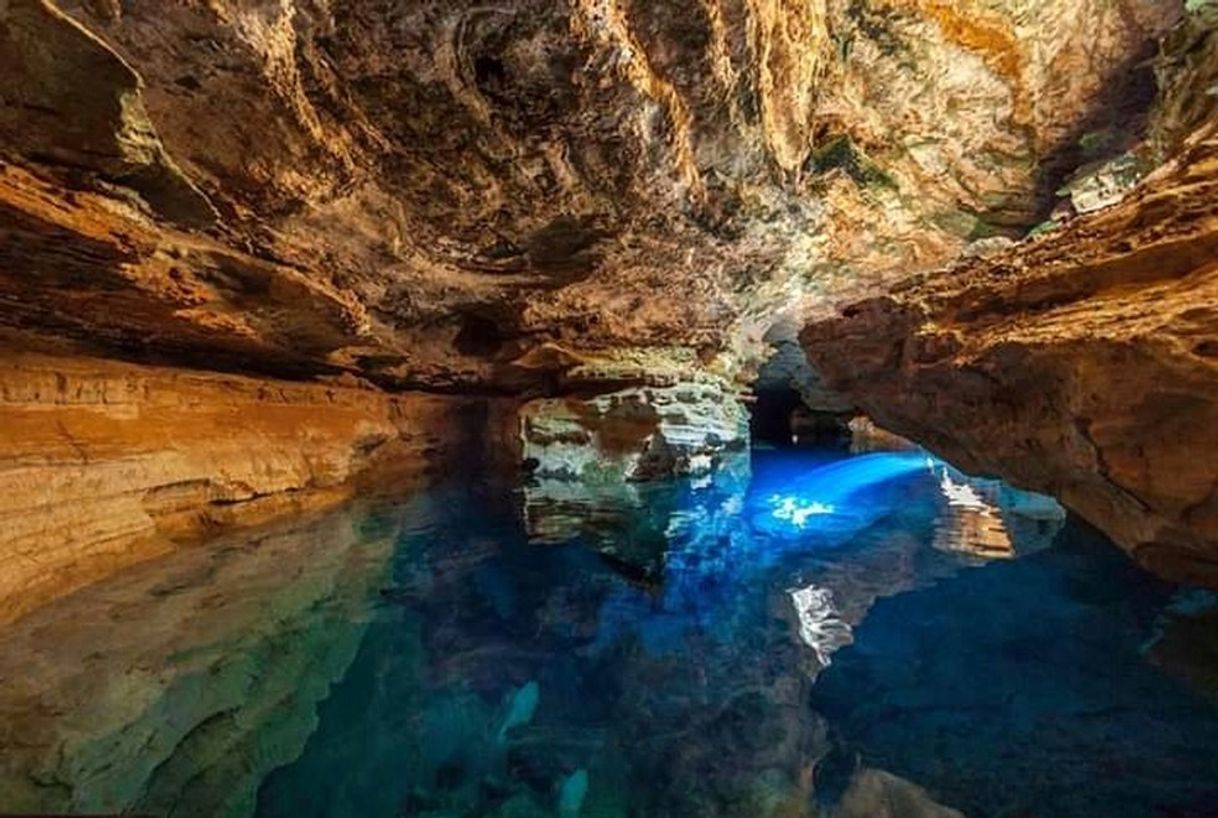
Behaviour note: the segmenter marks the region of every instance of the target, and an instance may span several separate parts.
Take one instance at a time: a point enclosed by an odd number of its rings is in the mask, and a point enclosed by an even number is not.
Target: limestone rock
[[[740,451],[748,445],[748,416],[742,404],[718,385],[690,382],[668,387],[639,387],[586,398],[545,399],[526,403],[520,411],[520,429],[524,459],[538,477],[575,479],[606,483],[647,479],[669,475],[703,475],[713,470],[731,453]]]
[[[411,464],[452,430],[452,402],[411,392],[526,398],[525,453],[545,473],[626,479],[704,471],[745,440],[745,413],[736,399],[772,349],[765,337],[781,316],[818,317],[971,254],[954,287],[975,294],[968,270],[1006,269],[994,237],[1016,239],[1052,212],[1060,186],[1081,168],[1140,150],[1156,165],[1185,151],[1186,138],[1213,116],[1213,15],[1183,0],[562,0],[286,0],[266,4],[239,0],[5,0],[0,3],[0,324],[3,401],[0,405],[0,554],[16,557],[0,593],[0,618],[217,525],[344,488],[392,451]],[[1210,383],[1195,366],[1136,374],[1187,355],[1119,342],[1094,353],[1084,323],[1047,305],[1104,300],[1091,323],[1119,314],[1160,331],[1209,357],[1206,303],[1182,306],[1204,284],[1146,272],[1197,261],[1210,246],[1152,236],[1154,223],[1207,217],[1145,192],[1175,172],[1169,165],[1093,220],[1044,239],[1043,269],[1078,264],[1017,291],[994,355],[1016,355],[1048,313],[1071,351],[1029,362],[1029,387],[1102,378],[1107,396],[1070,414],[1057,410],[1083,393],[1050,397],[1046,417],[1075,416],[1074,430],[1032,447],[1050,463],[1065,459],[1096,474],[1003,461],[1017,479],[1059,491],[1133,547],[1179,541],[1190,555],[1208,547],[1213,501],[1198,494],[1199,466],[1140,458],[1160,450],[1169,419],[1107,430],[1111,386],[1154,394],[1145,411],[1204,421]],[[972,402],[972,416],[943,414],[934,424],[982,430],[978,412],[1004,413],[1012,398],[974,384],[963,366],[942,376],[940,401]],[[841,367],[867,368],[866,344],[901,345],[915,321],[859,343],[857,361],[813,361],[883,424],[911,433],[869,402],[883,384],[848,384]],[[1094,271],[1124,285],[1167,289],[1122,313],[1117,292],[1080,284]],[[35,362],[25,354],[47,344],[63,361]],[[940,330],[935,344],[988,343]],[[1189,202],[1200,196],[1201,178],[1177,182]],[[1119,510],[1131,494],[1154,513]],[[126,370],[112,359],[159,367]],[[1103,235],[1106,257],[1088,256]]]
[[[1019,232],[1043,218],[1062,179],[1094,156],[1077,148],[1078,133],[1109,131],[1111,156],[1141,139],[1156,85],[1152,62],[1159,38],[1181,19],[1183,0],[916,0],[760,0],[516,0],[488,5],[470,0],[292,0],[271,4],[218,0],[8,0],[0,11],[0,94],[8,103],[0,117],[0,288],[6,325],[75,338],[108,355],[295,377],[348,371],[390,388],[522,390],[510,363],[539,345],[558,342],[578,350],[673,344],[756,363],[773,314],[789,308],[829,308],[950,260],[973,238]],[[1171,122],[1194,118],[1192,103],[1180,102]]]
[[[832,818],[964,818],[963,813],[935,802],[922,788],[911,782],[885,771],[871,768],[863,768],[854,774],[840,803],[834,809]]]
[[[0,620],[9,620],[34,605],[122,568],[230,526],[333,503],[350,495],[359,479],[379,467],[403,476],[420,473],[456,434],[453,400],[431,396],[392,397],[377,392],[135,366],[100,360],[12,354],[3,359],[0,374],[0,554],[6,567],[0,578]]]
[[[1218,584],[1218,463],[1209,454],[1218,451],[1218,157],[1218,139],[1212,127],[1194,137],[1180,157],[1116,205],[987,259],[974,259],[845,309],[838,317],[810,325],[801,336],[810,358],[832,385],[856,401],[881,426],[917,441],[970,472],[999,475],[1021,486],[1050,494],[1103,530],[1147,567],[1177,579]]]

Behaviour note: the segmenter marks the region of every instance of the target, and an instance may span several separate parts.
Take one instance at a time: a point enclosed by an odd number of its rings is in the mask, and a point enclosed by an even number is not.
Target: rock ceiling
[[[1183,2],[1137,0],[438,0],[9,0],[0,3],[0,320],[9,336],[133,357],[283,375],[342,375],[393,387],[473,391],[530,389],[591,356],[635,355],[676,347],[730,376],[752,366],[775,316],[816,313],[951,261],[978,239],[1021,236],[1052,213],[1062,181],[1080,167],[1142,145],[1143,156],[1165,147],[1161,119],[1195,120],[1197,103],[1176,97],[1158,45],[1183,15]]]

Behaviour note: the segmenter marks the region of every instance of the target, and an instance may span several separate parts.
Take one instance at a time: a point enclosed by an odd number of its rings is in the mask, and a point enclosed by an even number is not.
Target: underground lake
[[[284,522],[146,562],[49,604],[0,631],[0,812],[198,816],[740,816],[1202,816],[1218,810],[1218,596],[1157,580],[1048,498],[964,475],[922,451],[851,453],[832,449],[755,450],[709,476],[610,486],[563,483],[560,496],[543,480],[455,480]]]
[[[0,0],[0,818],[1218,818],[1218,0]]]

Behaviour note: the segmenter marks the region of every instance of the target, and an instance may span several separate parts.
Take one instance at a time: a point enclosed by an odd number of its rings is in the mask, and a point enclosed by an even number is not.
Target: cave
[[[788,317],[781,317],[762,338],[769,351],[750,386],[747,404],[749,416],[749,440],[752,447],[799,448],[858,448],[866,445],[865,434],[860,434],[866,419],[850,399],[829,387],[820,373],[810,362],[797,337],[799,326]]]
[[[174,0],[0,0],[0,815],[703,818],[1197,817],[1218,815],[1218,16],[1215,0],[498,0]]]
[[[798,444],[794,414],[803,406],[803,401],[797,391],[789,390],[762,390],[757,392],[749,413],[750,425],[750,440],[753,445],[766,444],[781,446]]]

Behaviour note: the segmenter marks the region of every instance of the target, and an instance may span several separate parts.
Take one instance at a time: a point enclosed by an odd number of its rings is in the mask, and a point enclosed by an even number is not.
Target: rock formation
[[[352,388],[271,381],[77,358],[10,354],[0,368],[0,550],[6,565],[0,576],[0,620],[10,619],[33,605],[133,563],[236,524],[247,524],[340,501],[379,470],[383,479],[417,476],[460,436],[455,400],[426,395],[392,396]]]
[[[1182,580],[1218,583],[1218,464],[1210,454],[1218,451],[1218,136],[1212,130],[1199,135],[1178,158],[1120,204],[996,256],[971,261],[895,288],[892,294],[850,305],[840,316],[809,326],[802,337],[809,355],[833,385],[854,397],[882,426],[919,441],[966,470],[1001,475],[1025,487],[1052,494],[1114,538],[1148,568]]]
[[[1114,156],[1140,136],[1155,86],[1151,62],[1158,39],[1180,19],[1182,3],[1153,0],[971,0],[960,4],[931,0],[671,0],[516,0],[491,7],[462,0],[291,0],[281,3],[9,0],[0,11],[0,132],[3,244],[0,285],[5,325],[78,338],[111,354],[283,375],[349,371],[383,385],[475,389],[520,387],[511,363],[546,341],[596,350],[679,344],[710,358],[755,355],[775,309],[810,300],[823,307],[949,260],[973,237],[1017,234],[1042,219],[1062,178],[1086,160]]]
[[[1049,304],[1003,271],[1046,262],[1045,282],[1090,269],[1114,287],[1176,288],[1144,313],[1148,333],[1174,315],[1198,330],[1192,358],[1209,356],[1205,305],[1180,310],[1207,249],[1203,210],[1146,191],[1204,183],[1208,141],[1184,141],[1215,116],[1218,56],[1211,5],[1181,0],[598,0],[279,0],[0,0],[0,489],[0,556],[17,567],[0,584],[0,618],[215,527],[346,492],[378,462],[420,463],[449,438],[454,408],[502,396],[525,406],[520,422],[489,412],[543,470],[606,461],[625,477],[700,470],[743,441],[741,400],[776,341],[792,354],[793,327],[897,287],[887,305],[923,303],[908,279],[969,257],[941,286],[983,303],[1010,303],[1011,332],[1035,333]],[[813,359],[853,405],[948,454],[1057,493],[1154,565],[1174,570],[1214,552],[1213,495],[1200,493],[1203,467],[1141,457],[1172,434],[1162,416],[1203,419],[1213,373],[1191,364],[1178,371],[1158,350],[1143,380],[1113,381],[1110,363],[1089,363],[1114,407],[1113,382],[1154,395],[1138,423],[1108,430],[1099,410],[1071,408],[1065,375],[1035,418],[987,426],[981,414],[1009,411],[1007,395],[970,385],[965,368],[944,369],[932,388],[975,402],[967,424],[947,412],[931,423],[925,380],[907,394],[890,388],[899,371],[872,360],[872,351],[921,331],[901,308],[872,308],[875,338],[828,337],[862,316],[812,328]],[[956,427],[1011,431],[1074,428],[1076,450],[1048,453],[1072,466],[1027,467],[1032,456],[971,457],[971,445],[947,446]],[[1055,318],[1075,343],[1055,364],[1028,362],[1030,379],[1073,367],[1092,336]],[[1006,244],[1058,226],[1076,211],[1090,217],[1003,257]],[[1063,302],[1118,310],[1072,284]],[[1115,272],[1142,268],[1150,249],[1161,276]],[[1156,166],[1185,150],[1184,159],[1143,183]],[[1149,434],[1114,448],[1104,434]]]

